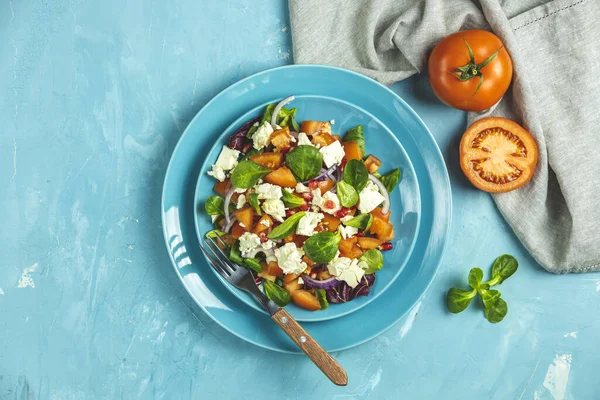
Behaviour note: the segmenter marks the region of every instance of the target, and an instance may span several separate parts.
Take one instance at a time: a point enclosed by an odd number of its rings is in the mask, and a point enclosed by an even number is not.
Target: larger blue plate
[[[414,248],[406,265],[388,289],[367,306],[343,317],[324,321],[303,323],[305,328],[327,351],[337,351],[357,345],[371,339],[386,330],[403,317],[425,292],[435,275],[444,251],[450,226],[451,204],[449,180],[442,156],[432,136],[415,112],[401,99],[387,88],[366,77],[346,70],[321,66],[289,66],[266,71],[244,79],[220,93],[199,112],[183,134],[172,156],[165,180],[162,202],[163,229],[168,250],[178,276],[196,303],[214,320],[233,334],[256,345],[283,352],[300,353],[298,349],[265,314],[249,307],[230,292],[210,269],[201,254],[195,230],[194,188],[202,165],[212,145],[227,127],[241,115],[264,103],[290,94],[320,96],[343,100],[371,113],[396,135],[414,167],[420,198],[420,226]]]

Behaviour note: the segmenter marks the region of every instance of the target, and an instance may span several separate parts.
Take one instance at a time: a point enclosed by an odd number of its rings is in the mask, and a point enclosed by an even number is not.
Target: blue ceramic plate
[[[220,93],[199,112],[183,134],[172,156],[165,179],[162,202],[163,229],[168,250],[179,278],[196,303],[216,322],[235,335],[254,344],[277,351],[301,353],[284,333],[270,320],[269,316],[248,306],[229,290],[208,266],[199,249],[198,238],[195,231],[196,209],[194,188],[205,160],[217,156],[210,153],[211,149],[232,122],[249,111],[290,94],[337,99],[370,113],[396,136],[414,169],[414,175],[418,184],[419,216],[408,216],[406,223],[412,218],[419,227],[414,246],[406,264],[386,290],[368,305],[342,317],[318,322],[306,322],[302,325],[327,351],[337,351],[357,345],[373,338],[390,327],[405,315],[424,293],[435,275],[444,251],[450,226],[451,207],[450,186],[443,159],[431,135],[421,120],[405,102],[387,88],[364,76],[337,68],[318,66],[289,66],[266,71],[242,80]]]
[[[379,296],[396,278],[404,266],[416,241],[420,211],[420,204],[418,182],[408,156],[395,136],[372,115],[360,108],[341,100],[327,97],[306,95],[297,97],[289,106],[297,108],[297,120],[335,120],[332,130],[334,134],[343,134],[349,129],[362,123],[365,131],[367,154],[375,154],[383,163],[380,170],[383,174],[398,167],[402,172],[402,179],[397,189],[391,193],[391,221],[394,225],[396,236],[392,241],[393,250],[384,253],[385,265],[376,275],[376,281],[368,297],[358,297],[348,303],[340,304],[333,304],[325,310],[316,312],[304,310],[291,302],[285,309],[299,321],[320,321],[340,317],[361,308]],[[219,155],[223,145],[227,145],[229,137],[248,121],[257,116],[262,115],[267,104],[278,102],[282,99],[274,99],[264,104],[259,105],[238,118],[220,137],[209,152],[201,170],[196,187],[195,201],[196,209],[196,228],[200,241],[213,227],[210,218],[204,210],[204,205],[208,197],[214,194],[211,189],[217,180],[207,174]],[[248,293],[239,290],[223,280],[224,285],[237,297],[258,311],[266,313]],[[213,272],[221,279],[217,272]]]

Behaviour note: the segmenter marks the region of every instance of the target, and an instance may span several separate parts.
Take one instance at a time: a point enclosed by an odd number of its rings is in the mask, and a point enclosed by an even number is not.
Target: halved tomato
[[[483,191],[497,193],[512,191],[523,186],[532,178],[538,160],[538,150],[535,141],[528,131],[513,121],[499,117],[487,117],[477,121],[470,126],[462,137],[460,145],[460,162],[462,170],[472,184]]]

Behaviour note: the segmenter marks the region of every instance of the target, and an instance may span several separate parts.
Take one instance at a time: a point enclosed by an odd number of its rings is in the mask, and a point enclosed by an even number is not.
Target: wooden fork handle
[[[273,314],[272,318],[294,342],[321,370],[334,384],[341,386],[347,385],[348,381],[347,375],[343,368],[317,343],[287,311],[281,309]]]

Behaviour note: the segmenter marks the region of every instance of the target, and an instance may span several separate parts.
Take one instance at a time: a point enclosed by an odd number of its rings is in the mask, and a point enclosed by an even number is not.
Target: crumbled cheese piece
[[[246,226],[244,223],[240,222],[239,221],[239,226],[243,228],[247,227]]]
[[[341,224],[338,226],[338,230],[343,239],[347,239],[352,237],[356,235],[358,232],[358,228],[354,227],[345,226]]]
[[[315,192],[319,192],[319,203],[317,203],[322,210],[334,216],[341,208],[339,200],[336,194],[334,194],[330,191],[326,192],[325,194],[321,196],[319,189],[313,190],[313,203],[317,202],[317,197],[315,196]]]
[[[294,189],[293,188],[285,187],[283,190],[287,191],[289,193],[293,193],[294,191]]]
[[[340,164],[344,158],[345,154],[344,150],[340,142],[337,140],[327,146],[322,147],[319,151],[322,154],[325,165],[329,168],[336,164]]]
[[[246,232],[240,236],[239,241],[239,248],[242,256],[247,257],[248,253],[257,248],[260,247],[261,242],[259,236],[253,233]]]
[[[304,280],[300,277],[299,276],[297,280],[298,284],[302,285],[304,284]]]
[[[257,234],[246,232],[239,237],[239,244],[240,252],[243,257],[253,257],[256,255],[257,251],[268,250],[272,249],[276,244],[271,240],[267,240],[266,242],[262,242],[259,236]]]
[[[318,224],[324,217],[323,213],[309,212],[307,211],[303,217],[299,221],[298,225],[296,229],[296,234],[306,236],[311,236],[315,233],[314,231]]]
[[[208,175],[212,176],[222,182],[226,177],[225,172],[230,170],[234,168],[238,163],[238,159],[240,152],[234,149],[232,149],[226,146],[223,146],[222,150],[214,165],[212,166],[212,170],[208,172]]]
[[[262,207],[263,211],[271,216],[279,222],[283,222],[286,212],[285,214],[286,209],[284,204],[281,200],[277,199],[268,199],[263,202]]]
[[[260,224],[261,224],[267,227],[267,228],[271,226],[271,220],[267,219],[262,219],[260,220]]]
[[[283,270],[284,274],[299,274],[303,272],[307,267],[306,263],[301,260],[304,255],[303,249],[299,248],[293,243],[287,243],[283,246],[275,249],[274,253],[278,263],[279,267]]]
[[[258,199],[262,200],[265,199],[280,199],[282,196],[282,190],[280,186],[274,185],[269,183],[260,184],[255,186],[255,191],[258,195]]]
[[[241,194],[238,198],[236,206],[237,209],[239,209],[243,208],[246,203],[246,199],[245,195]]]
[[[300,182],[298,182],[295,189],[297,193],[305,193],[310,192],[310,189],[306,186]]]
[[[333,118],[331,121],[330,119],[330,124],[333,125],[335,124],[335,120]]]
[[[256,150],[260,150],[267,146],[270,137],[273,132],[273,128],[269,122],[265,121],[255,132],[252,137],[253,142],[253,146]]]
[[[235,193],[241,194],[239,193],[245,193],[247,189],[241,188],[235,188],[234,190],[234,194]]]
[[[378,187],[374,183],[369,180],[367,184],[363,190],[359,194],[359,198],[358,209],[363,213],[368,213],[375,209],[378,206],[385,200],[384,196],[380,194]]]
[[[219,215],[211,215],[211,216],[212,223],[216,223],[215,222],[219,217]]]
[[[307,145],[315,147],[315,145],[311,142],[306,133],[302,132],[299,132],[298,137],[298,145]]]
[[[215,165],[213,165],[212,170],[208,171],[207,174],[222,182],[226,179],[226,175],[224,171],[219,167]]]
[[[351,288],[356,287],[364,275],[364,270],[358,265],[359,263],[357,259],[351,259],[344,257],[334,258],[327,266],[329,273],[336,277],[339,280],[345,281]]]

